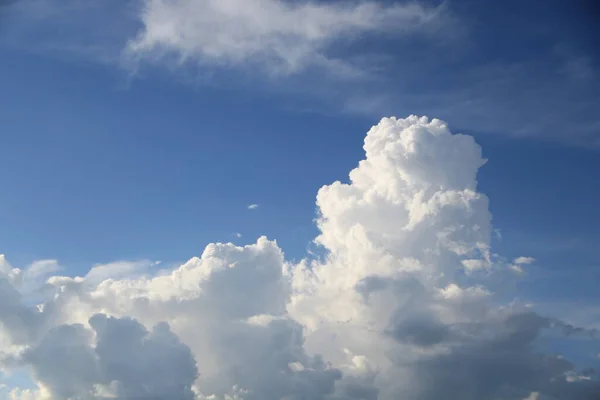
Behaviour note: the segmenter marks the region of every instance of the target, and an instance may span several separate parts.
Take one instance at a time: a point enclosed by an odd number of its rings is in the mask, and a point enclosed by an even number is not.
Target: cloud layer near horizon
[[[523,255],[511,262],[493,252],[491,245],[492,226],[487,197],[477,191],[476,173],[485,162],[473,137],[451,133],[444,121],[413,116],[403,119],[385,118],[368,132],[364,143],[365,157],[350,174],[348,183],[335,182],[320,189],[317,195],[319,237],[315,239],[326,251],[322,258],[308,258],[295,265],[287,260],[276,242],[261,236],[256,243],[241,247],[228,243],[210,243],[201,255],[174,269],[143,275],[147,263],[98,265],[84,278],[52,276],[42,285],[40,279],[59,270],[56,262],[35,263],[21,272],[0,257],[0,360],[5,371],[27,368],[40,389],[12,388],[11,396],[20,399],[104,399],[319,400],[436,400],[443,398],[467,400],[526,399],[594,400],[600,395],[600,385],[594,371],[578,368],[560,354],[545,354],[536,347],[542,337],[568,333],[581,342],[594,334],[539,315],[526,306],[501,302],[506,282],[516,279],[534,260]],[[42,304],[32,308],[28,293],[37,286],[46,298]]]

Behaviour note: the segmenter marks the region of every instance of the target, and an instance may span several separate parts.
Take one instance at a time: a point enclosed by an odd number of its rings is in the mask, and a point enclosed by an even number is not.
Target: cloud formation
[[[553,2],[541,12],[535,4],[514,8],[498,3],[491,7],[483,3],[415,1],[341,0],[138,0],[126,2],[119,0],[88,1],[72,0],[20,0],[3,2],[0,11],[0,44],[62,58],[81,58],[123,68],[125,75],[150,78],[157,69],[169,71],[186,83],[281,94],[296,109],[323,112],[348,112],[377,117],[401,108],[452,119],[454,124],[473,131],[535,137],[586,146],[598,146],[598,69],[593,46],[587,50],[576,38],[581,18],[569,22],[568,15],[578,8],[577,2]],[[492,58],[489,48],[500,52]],[[534,32],[547,32],[541,39]]]
[[[174,269],[142,276],[135,265],[117,263],[93,269],[86,277],[51,277],[43,289],[47,300],[33,308],[18,288],[18,271],[1,258],[0,317],[2,351],[0,361],[5,369],[28,367],[40,390],[12,389],[16,399],[118,399],[287,400],[435,400],[449,397],[463,400],[530,399],[594,400],[600,395],[600,383],[594,370],[570,363],[565,355],[540,351],[539,342],[551,338],[588,344],[591,355],[598,352],[589,340],[595,333],[541,315],[517,302],[503,304],[500,282],[515,278],[513,267],[534,262],[523,256],[510,263],[491,249],[492,228],[487,196],[477,191],[476,171],[485,163],[479,145],[469,136],[451,133],[444,121],[412,116],[405,119],[385,118],[368,132],[364,143],[365,157],[349,175],[349,181],[322,186],[317,195],[319,236],[314,240],[326,250],[321,258],[308,258],[296,264],[287,261],[276,242],[263,237],[243,247],[228,243],[210,243],[201,255]]]
[[[417,31],[435,22],[439,16],[439,9],[425,7],[417,3],[385,5],[377,1],[289,2],[274,0],[256,0],[251,2],[243,0],[145,0],[141,17],[143,31],[128,44],[127,51],[131,57],[154,60],[173,56],[181,62],[190,61],[205,65],[218,65],[233,66],[255,62],[272,73],[285,74],[296,72],[312,66],[335,68],[337,73],[354,73],[352,66],[333,55],[331,49],[354,37],[375,32],[393,34]]]
[[[40,342],[19,356],[17,362],[31,366],[32,376],[42,384],[49,397],[60,399],[83,398],[103,398],[107,397],[129,399],[135,398],[154,399],[193,399],[194,395],[191,388],[197,376],[195,361],[188,346],[182,344],[166,323],[157,324],[150,333],[138,322],[132,319],[107,317],[103,314],[96,314],[88,322],[91,330],[79,324],[61,325],[48,331]]]

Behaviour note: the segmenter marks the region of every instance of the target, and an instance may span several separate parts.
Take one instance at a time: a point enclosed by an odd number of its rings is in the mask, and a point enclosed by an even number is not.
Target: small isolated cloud
[[[530,395],[523,399],[524,400],[539,400],[539,393],[537,392],[532,392]]]
[[[204,65],[221,65],[235,66],[256,62],[271,73],[286,74],[297,72],[311,66],[334,68],[337,74],[354,70],[351,65],[332,55],[334,50],[339,48],[354,38],[370,33],[401,35],[422,30],[440,19],[441,9],[426,7],[416,2],[387,4],[373,0],[317,2],[311,1],[249,0],[143,0],[142,12],[139,17],[143,26],[142,32],[127,45],[127,53],[130,57],[155,61],[173,56],[183,62],[189,61]]]
[[[519,265],[527,264],[531,264],[535,262],[535,259],[531,257],[525,257],[521,256],[523,257],[518,257],[512,261],[514,262],[512,263]]]
[[[250,210],[252,210],[257,209],[259,206],[259,204],[251,204],[246,207]]]
[[[525,271],[523,267],[524,265],[528,265],[533,263],[537,260],[533,259],[535,258],[522,256],[514,259],[511,264],[508,264],[508,268],[517,275],[521,275],[525,274]]]
[[[448,398],[464,400],[536,400],[549,399],[588,400],[600,398],[600,381],[587,369],[552,351],[544,352],[538,342],[547,334],[562,335],[561,349],[589,344],[589,355],[598,351],[589,341],[596,332],[537,314],[533,308],[518,302],[504,303],[501,288],[511,270],[503,257],[492,252],[493,225],[487,197],[477,190],[477,170],[485,163],[480,147],[470,135],[454,134],[442,120],[412,116],[403,119],[384,118],[367,133],[364,143],[365,156],[350,173],[346,183],[337,181],[322,187],[316,195],[319,255],[295,262],[286,259],[276,241],[261,237],[253,244],[209,243],[201,254],[172,269],[153,274],[146,270],[148,263],[115,263],[94,267],[84,278],[54,277],[48,280],[44,302],[36,308],[24,301],[16,283],[16,269],[0,256],[0,369],[28,368],[40,390],[15,392],[44,399],[263,400],[300,399],[315,400],[436,400]],[[527,264],[525,257],[509,265]]]
[[[514,264],[512,264],[508,266],[510,270],[511,270],[518,275],[520,275],[524,274],[525,271],[524,270],[520,265]]]

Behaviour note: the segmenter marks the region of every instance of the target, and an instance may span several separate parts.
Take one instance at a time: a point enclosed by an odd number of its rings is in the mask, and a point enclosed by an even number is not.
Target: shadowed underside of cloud
[[[222,243],[208,244],[203,253],[180,266],[154,275],[136,275],[139,265],[112,264],[105,268],[96,267],[84,278],[52,276],[42,290],[47,299],[37,307],[28,307],[27,296],[20,292],[29,278],[2,258],[0,294],[0,361],[5,369],[27,368],[40,389],[12,388],[13,399],[118,399],[289,400],[436,400],[443,398],[466,400],[594,400],[600,397],[600,383],[594,370],[575,365],[562,355],[540,352],[538,342],[547,337],[567,335],[566,341],[589,341],[592,333],[543,316],[515,303],[500,304],[497,282],[518,278],[513,266],[535,262],[526,256],[510,261],[494,253],[490,245],[492,229],[487,197],[477,191],[476,172],[484,163],[479,145],[469,136],[451,133],[443,121],[412,116],[405,119],[385,118],[368,132],[364,146],[366,156],[350,174],[348,182],[322,186],[317,195],[319,237],[315,239],[327,252],[322,259],[306,259],[297,264],[287,262],[278,244],[263,237],[245,247]]]

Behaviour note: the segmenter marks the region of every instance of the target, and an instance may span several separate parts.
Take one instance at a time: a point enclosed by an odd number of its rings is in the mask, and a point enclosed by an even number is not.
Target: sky
[[[600,33],[597,26],[600,10],[592,1],[448,1],[162,0],[6,0],[0,3],[0,234],[0,360],[0,399],[17,399],[374,400],[433,400],[452,392],[460,400],[592,400],[600,397],[600,299],[596,244],[600,240],[597,179],[600,168]]]

